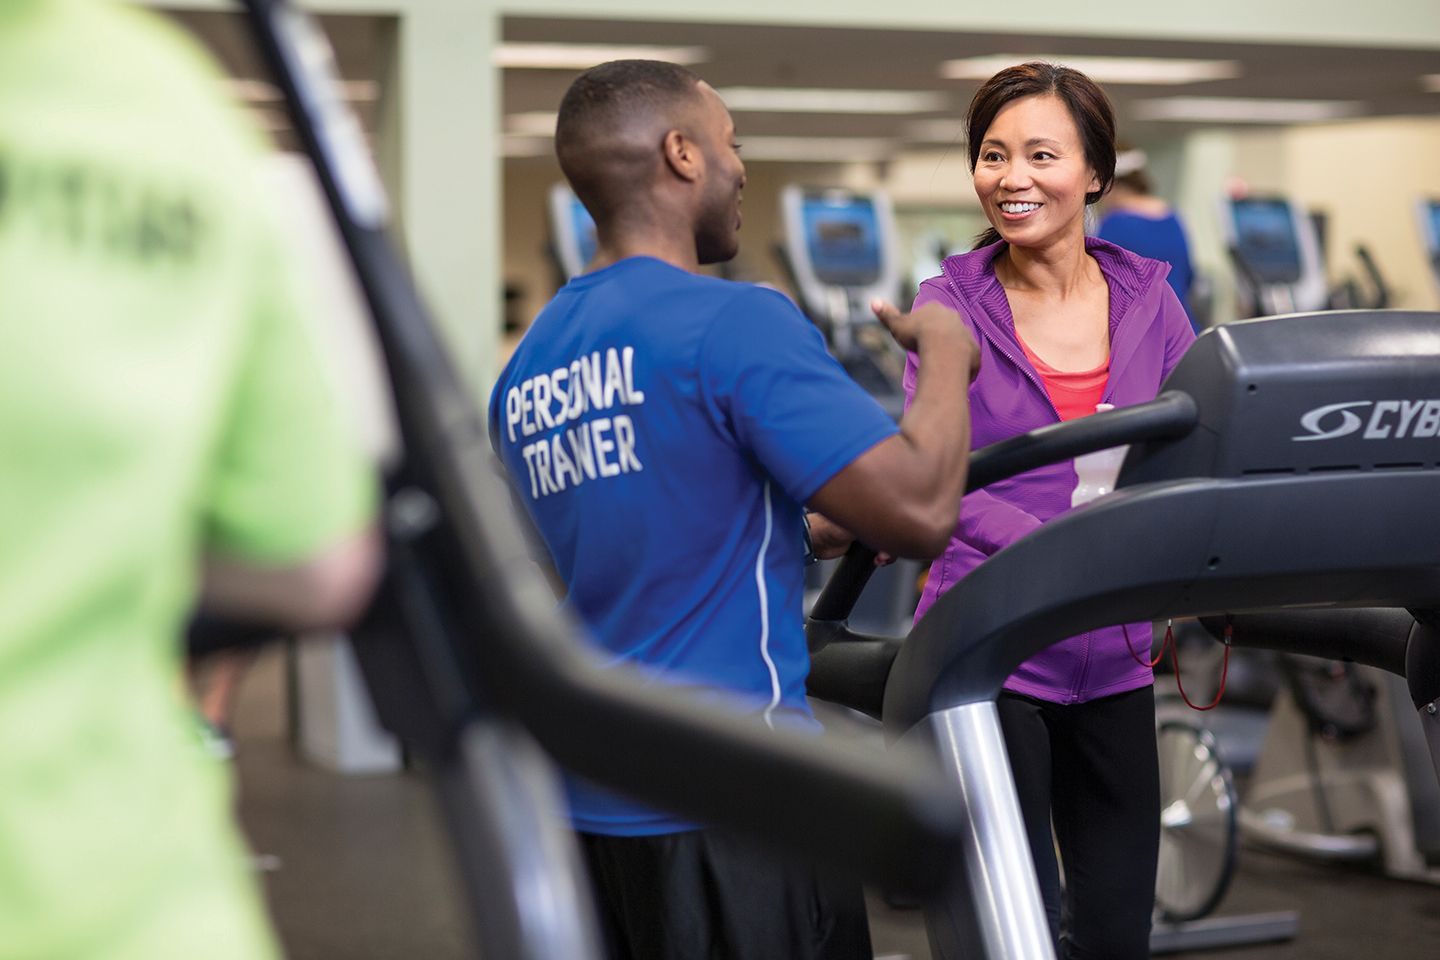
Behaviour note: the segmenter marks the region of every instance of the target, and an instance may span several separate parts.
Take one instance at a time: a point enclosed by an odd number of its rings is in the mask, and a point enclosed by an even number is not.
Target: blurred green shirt
[[[174,26],[141,11],[82,0],[0,1],[0,958],[262,958],[277,952],[232,816],[228,768],[204,753],[182,683],[180,637],[196,598],[198,558],[208,549],[264,564],[300,561],[362,529],[376,509],[376,484],[319,370],[276,239],[251,181],[259,141],[223,96],[214,67]]]

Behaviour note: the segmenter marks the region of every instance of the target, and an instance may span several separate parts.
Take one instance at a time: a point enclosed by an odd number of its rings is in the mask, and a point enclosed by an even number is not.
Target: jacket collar
[[[1169,264],[1144,258],[1098,238],[1086,237],[1085,248],[1097,261],[1110,287],[1110,380],[1112,384],[1128,363],[1150,326],[1158,321],[1164,282],[1170,270]],[[946,258],[942,269],[952,293],[967,310],[976,326],[1030,375],[1038,386],[1041,380],[1025,356],[1016,334],[1008,300],[993,268],[993,260],[1007,246],[1003,240],[971,252]]]

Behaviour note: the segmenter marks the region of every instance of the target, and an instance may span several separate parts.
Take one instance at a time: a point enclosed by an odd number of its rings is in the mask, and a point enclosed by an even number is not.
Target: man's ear
[[[662,150],[668,167],[681,179],[694,182],[704,175],[704,159],[695,141],[675,128],[667,132],[662,143]]]

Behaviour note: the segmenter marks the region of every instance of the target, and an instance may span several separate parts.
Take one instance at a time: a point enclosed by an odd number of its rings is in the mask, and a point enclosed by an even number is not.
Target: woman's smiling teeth
[[[1000,207],[1004,212],[1012,214],[1024,213],[1038,209],[1042,204],[1031,202],[1001,202]]]

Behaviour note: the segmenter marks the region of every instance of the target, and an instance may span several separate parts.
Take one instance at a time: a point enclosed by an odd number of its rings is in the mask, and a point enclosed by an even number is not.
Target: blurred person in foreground
[[[196,599],[213,612],[295,630],[343,624],[363,611],[379,567],[379,543],[372,529],[378,485],[317,365],[277,242],[251,179],[260,145],[238,112],[223,100],[217,70],[171,25],[141,10],[82,0],[38,0],[0,4],[0,426],[0,773],[0,958],[258,959],[279,953],[230,811],[233,787],[228,768],[204,751],[182,681],[180,636]]]
[[[1200,328],[1190,307],[1190,295],[1195,276],[1186,231],[1176,211],[1164,200],[1152,194],[1152,187],[1146,168],[1147,158],[1144,152],[1124,144],[1118,144],[1114,184],[1104,201],[1105,212],[1096,231],[1098,237],[1141,256],[1169,264],[1171,269],[1166,279],[1184,308],[1193,330],[1198,333]]]
[[[970,450],[966,388],[973,376],[977,347],[955,312],[935,306],[907,314],[877,302],[875,312],[901,343],[926,359],[910,411],[898,426],[831,358],[818,331],[782,293],[698,274],[700,264],[728,261],[737,253],[744,171],[730,115],[712,87],[674,64],[630,59],[597,66],[575,80],[560,104],[555,146],[563,172],[597,223],[597,255],[540,313],[504,371],[490,401],[491,437],[554,559],[572,605],[609,661],[635,663],[656,679],[741,706],[771,727],[818,730],[804,695],[809,662],[802,624],[804,508],[811,505],[817,554],[842,554],[855,533],[877,548],[907,557],[938,554],[956,521]],[[654,960],[847,960],[872,956],[860,886],[751,847],[734,838],[568,778],[570,808],[588,863],[612,957]]]

